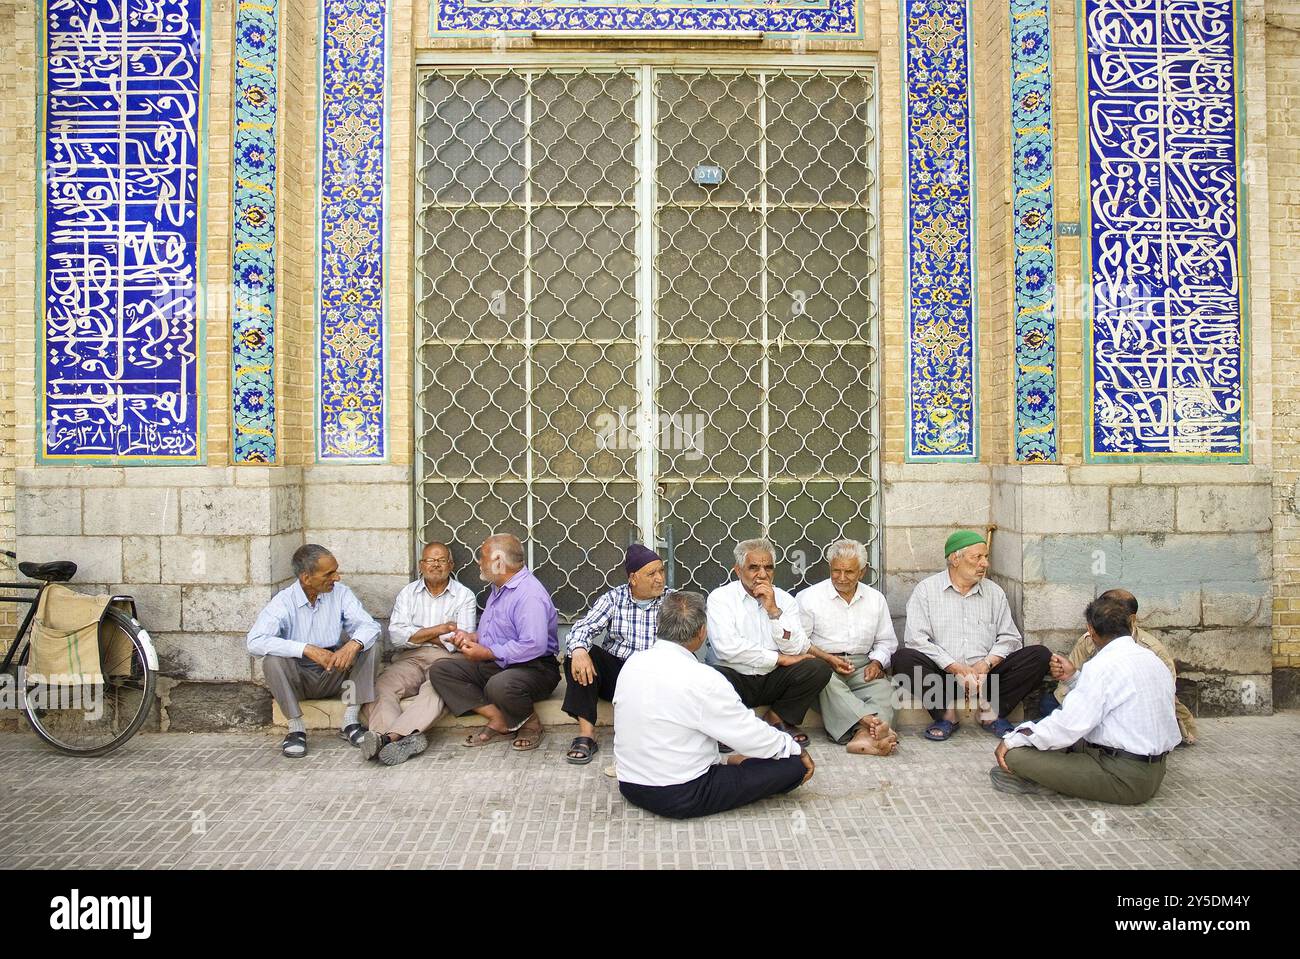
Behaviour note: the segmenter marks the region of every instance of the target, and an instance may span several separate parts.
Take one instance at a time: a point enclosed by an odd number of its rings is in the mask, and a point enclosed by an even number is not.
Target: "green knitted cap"
[[[945,545],[945,558],[954,552],[969,546],[987,542],[981,534],[971,530],[960,530],[951,534],[947,539]]]

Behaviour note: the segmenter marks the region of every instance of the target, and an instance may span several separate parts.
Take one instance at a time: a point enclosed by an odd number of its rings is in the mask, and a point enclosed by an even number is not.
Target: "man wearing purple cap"
[[[664,565],[657,553],[642,544],[632,544],[627,551],[625,563],[627,582],[602,595],[583,618],[573,625],[568,635],[564,667],[567,684],[563,710],[578,721],[579,731],[566,755],[567,761],[574,764],[588,764],[600,747],[594,737],[599,700],[613,701],[620,670],[631,655],[655,644],[660,606],[666,591]],[[604,631],[605,637],[603,644],[593,645],[592,641]]]

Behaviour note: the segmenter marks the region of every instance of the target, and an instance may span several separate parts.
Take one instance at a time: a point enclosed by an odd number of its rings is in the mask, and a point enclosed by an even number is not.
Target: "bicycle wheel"
[[[24,710],[33,729],[45,742],[65,753],[87,757],[104,755],[126,742],[143,724],[153,704],[156,678],[154,670],[149,666],[138,623],[117,609],[109,608],[99,630],[100,674],[76,678],[82,682],[68,682],[74,677],[41,677],[28,675],[25,668],[30,648],[23,651],[23,670]]]

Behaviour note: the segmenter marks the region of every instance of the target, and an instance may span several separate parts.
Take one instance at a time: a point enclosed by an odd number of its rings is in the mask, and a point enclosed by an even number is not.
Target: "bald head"
[[[1138,611],[1138,602],[1135,596],[1129,591],[1122,588],[1115,588],[1106,591],[1099,595],[1098,599],[1113,601],[1119,603],[1127,608],[1130,616],[1136,616]]]
[[[496,534],[487,538],[480,547],[479,565],[481,578],[486,582],[502,585],[512,577],[525,565],[526,555],[523,545],[518,538],[510,534]]]

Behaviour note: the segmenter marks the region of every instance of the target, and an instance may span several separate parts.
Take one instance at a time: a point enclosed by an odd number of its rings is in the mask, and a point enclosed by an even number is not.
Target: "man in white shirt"
[[[885,596],[860,582],[870,560],[865,545],[855,540],[840,540],[826,551],[831,577],[801,591],[797,596],[802,623],[815,652],[820,652],[835,672],[820,694],[819,707],[828,736],[853,754],[888,756],[897,748],[898,739],[892,728],[894,686],[885,676],[898,644]]]
[[[730,683],[746,706],[769,705],[766,721],[790,735],[803,747],[809,739],[798,727],[832,676],[832,665],[811,651],[794,596],[774,586],[774,550],[769,540],[758,538],[739,542],[734,551],[736,580],[709,593],[707,604],[709,660]]]
[[[1047,675],[1052,651],[1043,645],[1026,647],[1013,621],[1004,590],[986,577],[989,567],[989,549],[983,536],[969,529],[952,532],[945,544],[946,569],[917,583],[907,604],[904,646],[894,654],[893,674],[903,689],[920,698],[934,720],[925,732],[925,738],[940,742],[949,739],[958,726],[956,708],[960,689],[980,702],[982,728],[1000,737],[1013,729],[1006,717]]]
[[[337,560],[325,547],[308,543],[294,552],[291,565],[297,578],[293,584],[277,593],[259,614],[246,639],[250,655],[263,656],[262,667],[266,683],[288,721],[289,731],[280,747],[287,758],[303,758],[307,752],[306,735],[300,701],[339,695],[350,682],[340,736],[358,747],[366,731],[359,721],[360,706],[373,701],[380,627],[340,579]],[[342,640],[344,630],[350,638]]]
[[[1097,598],[1085,610],[1089,637],[1098,650],[1081,669],[1077,683],[1060,709],[1040,721],[1023,724],[1003,739],[995,752],[998,766],[989,772],[996,790],[1015,793],[1055,792],[1078,798],[1122,804],[1139,804],[1154,796],[1165,776],[1166,756],[1181,740],[1173,704],[1173,680],[1167,668],[1153,652],[1137,644],[1129,634],[1131,614],[1123,602],[1114,598]]]
[[[705,644],[707,615],[703,598],[697,593],[675,592],[663,597],[657,627],[657,641],[651,648],[633,654],[622,668],[615,694],[615,753],[620,792],[628,802],[662,816],[682,819],[713,814],[796,788],[812,776],[815,764],[791,736],[758,719],[717,671],[698,662],[694,654]],[[738,752],[723,761],[717,747],[720,739],[732,744]]]
[[[432,663],[456,654],[456,647],[450,640],[457,629],[473,633],[478,618],[475,593],[453,578],[454,566],[451,552],[446,544],[434,541],[423,547],[419,567],[421,577],[399,591],[389,622],[389,637],[396,653],[376,682],[374,703],[369,707],[368,730],[360,748],[365,759],[378,758],[383,765],[394,766],[426,750],[429,743],[424,734],[442,714],[444,704],[427,678]],[[402,698],[415,696],[411,704],[403,709]]]

